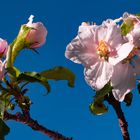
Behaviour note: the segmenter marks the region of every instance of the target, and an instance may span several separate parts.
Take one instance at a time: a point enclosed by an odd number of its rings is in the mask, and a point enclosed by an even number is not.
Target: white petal
[[[31,16],[27,19],[29,20],[27,24],[25,24],[29,27],[33,26],[32,25],[34,16],[33,15],[29,15]]]
[[[134,67],[134,71],[137,76],[140,76],[140,56],[137,56],[139,57],[135,60],[136,59],[133,60],[134,64],[133,69]]]
[[[75,37],[70,44],[67,45],[69,46],[67,46],[65,54],[66,58],[70,59],[71,60],[76,63],[81,63],[85,65],[86,66],[92,65],[93,64],[97,61],[98,57],[96,53],[96,43],[94,41],[94,32],[92,32],[92,30],[88,28],[84,28],[86,29],[82,32],[80,32],[79,31],[78,36]]]
[[[102,62],[98,62],[94,65],[89,68],[85,68],[84,73],[86,82],[93,88],[97,90],[99,90],[103,88],[105,84],[107,84],[109,81],[112,75],[113,71],[113,66],[109,64],[109,63],[105,61],[100,61]]]
[[[113,87],[113,88],[112,92],[116,100],[121,101],[123,101],[125,97],[125,95],[129,93],[136,85],[135,76],[133,70],[133,68],[128,64],[124,64],[121,63],[117,64],[115,67],[114,65],[114,70],[113,75],[111,79],[111,83]]]
[[[117,23],[123,20],[123,18],[121,17],[119,18],[118,18],[114,20],[113,21]]]
[[[95,34],[96,38],[96,41],[100,42],[100,41],[104,40],[104,42],[107,34],[107,28],[104,26],[99,26],[96,30],[96,36]]]
[[[109,44],[111,48],[114,47],[112,48],[117,48],[115,47],[121,44],[125,42],[124,41],[121,34],[121,29],[120,28],[113,20],[109,19],[105,21],[104,21],[102,25],[103,27],[104,29],[105,27],[106,33],[104,40],[105,41]]]
[[[132,36],[134,45],[137,47],[140,47],[140,23],[136,23],[138,24],[135,24],[134,28],[128,35],[128,36]]]
[[[85,30],[91,30],[92,31],[93,29],[93,33],[95,31],[98,26],[96,25],[89,25],[89,23],[86,23],[84,22],[79,26],[78,33],[85,32]]]
[[[116,24],[112,21],[109,25],[108,23],[107,30],[107,34],[105,40],[111,47],[112,49],[112,47],[115,48],[117,48],[115,47],[124,42],[121,34],[121,31],[117,24]]]
[[[139,16],[133,15],[134,14],[130,14],[126,12],[123,14],[123,18],[125,22],[126,20],[129,21],[127,20],[134,21],[135,20],[139,22],[140,20]]]
[[[116,50],[117,55],[115,55],[111,57],[109,57],[109,63],[112,63],[110,64],[115,65],[127,57],[134,47],[135,46],[131,43],[126,43],[122,45],[120,45],[117,49],[119,50]]]

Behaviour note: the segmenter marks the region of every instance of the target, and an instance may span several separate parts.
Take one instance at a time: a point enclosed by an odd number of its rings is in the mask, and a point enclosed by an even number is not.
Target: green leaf
[[[5,102],[1,100],[0,101],[0,118],[3,118],[5,109]]]
[[[96,100],[96,98],[92,104],[91,103],[89,107],[92,114],[93,113],[95,115],[101,115],[107,112],[108,110],[108,108],[104,105],[103,100],[103,99],[98,100],[100,99]]]
[[[8,91],[9,92],[5,91],[2,91],[0,95],[0,118],[3,119],[4,113],[4,111],[9,110],[13,110],[15,106],[16,105],[11,102],[11,97],[12,93]]]
[[[16,39],[12,42],[13,43],[9,45],[7,53],[6,62],[6,67],[5,65],[6,69],[8,67],[12,67],[13,66],[12,59],[12,50],[15,43]]]
[[[133,26],[130,22],[128,23],[129,22],[125,22],[121,24],[121,31],[122,35],[126,35],[132,30]]]
[[[69,70],[69,69],[59,66],[57,67],[56,67],[52,69],[44,71],[39,74],[42,74],[40,75],[45,77],[49,80],[67,80],[68,82],[68,86],[73,87],[74,87],[75,75],[73,74],[74,73]]]
[[[5,136],[10,132],[10,129],[1,118],[0,120],[0,140],[5,140]]]
[[[20,74],[20,70],[15,67],[10,67],[6,68],[7,72],[15,78],[17,78]]]
[[[18,83],[23,82],[37,82],[41,84],[46,87],[47,91],[50,92],[50,86],[47,79],[43,76],[36,72],[26,72],[19,74],[19,75],[17,79],[17,82],[20,82]]]
[[[140,16],[140,13],[138,13],[134,15],[139,16]]]
[[[101,98],[108,94],[110,93],[108,92],[111,92],[113,88],[110,84],[110,82],[108,82],[102,89],[96,92],[96,97],[95,95],[96,100],[97,98]]]
[[[130,93],[128,93],[125,97],[124,101],[126,104],[126,106],[130,106],[132,102],[133,95],[130,91]]]
[[[140,84],[139,82],[137,86],[138,92],[140,95]]]
[[[94,99],[92,105],[91,103],[89,107],[91,112],[95,115],[101,115],[107,112],[108,110],[108,108],[104,105],[103,101],[104,103],[104,97],[111,92],[113,88],[110,84],[110,82],[108,82],[101,90],[97,91],[96,92],[96,96],[95,94]]]
[[[20,52],[22,50],[26,48],[29,48],[30,45],[27,41],[26,43],[26,38],[29,32],[32,28],[29,27],[25,25],[22,25],[20,29],[19,33],[16,38],[12,44],[12,49],[11,54],[12,52],[11,57],[11,65],[12,63],[11,67],[12,66],[17,56]]]
[[[0,118],[4,119],[3,118],[4,114],[4,111],[8,109],[8,107],[10,104],[10,94],[9,96],[8,92],[4,91],[2,91],[0,95]]]

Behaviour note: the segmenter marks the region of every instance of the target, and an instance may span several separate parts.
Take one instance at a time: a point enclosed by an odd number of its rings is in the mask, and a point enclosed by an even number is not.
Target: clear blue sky
[[[121,16],[126,11],[133,13],[140,13],[140,1],[136,0],[65,0],[13,0],[11,1],[5,0],[0,2],[0,37],[6,39],[10,43],[17,35],[20,25],[27,22],[28,17],[32,14],[35,16],[35,21],[42,21],[46,26],[49,32],[46,43],[43,47],[39,49],[40,55],[37,55],[29,51],[23,51],[16,61],[16,66],[24,71],[39,71],[57,66],[64,66],[70,68],[76,75],[76,79],[75,88],[69,88],[66,82],[61,81],[57,82],[51,82],[52,90],[48,96],[43,96],[45,89],[37,84],[29,86],[30,90],[29,94],[34,104],[31,108],[32,117],[42,124],[51,129],[58,131],[67,136],[72,136],[76,140],[122,140],[120,130],[116,116],[110,105],[109,108],[109,112],[102,116],[93,116],[90,112],[88,108],[94,94],[91,88],[85,83],[83,75],[83,66],[75,64],[64,57],[64,54],[66,46],[73,38],[76,35],[78,27],[83,21],[93,21],[99,24],[107,18],[116,18]],[[140,136],[140,96],[135,92],[132,106],[128,108],[123,105],[124,112],[129,123],[129,128],[131,140],[138,140]],[[23,140],[27,139],[38,140],[49,140],[49,138],[42,134],[33,130],[26,126],[12,121],[7,123],[11,128],[11,132],[6,138],[6,140]]]

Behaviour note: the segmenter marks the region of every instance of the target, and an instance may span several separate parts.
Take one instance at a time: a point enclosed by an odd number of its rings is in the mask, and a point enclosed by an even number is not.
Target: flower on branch
[[[39,22],[35,23],[33,23],[33,17],[35,16],[31,15],[29,18],[29,22],[25,25],[30,28],[32,29],[28,32],[28,33],[26,37],[26,41],[30,44],[31,44],[30,48],[38,48],[40,47],[45,43],[47,34],[48,33],[47,30],[43,24],[44,23]]]
[[[8,49],[8,45],[7,41],[2,39],[1,37],[0,40],[0,58],[3,58],[1,57],[6,56],[7,51]]]
[[[113,95],[114,93],[116,99],[121,101],[123,95],[123,100],[124,98],[123,94],[124,95],[128,93],[129,90],[125,91],[122,88],[120,84],[117,83],[121,83],[121,74],[124,74],[123,73],[122,69],[118,70],[121,66],[123,61],[130,53],[133,49],[134,48],[134,44],[126,37],[121,34],[121,28],[112,20],[106,20],[100,25],[95,25],[83,24],[79,27],[78,34],[68,45],[65,54],[66,57],[76,63],[83,64],[84,66],[84,73],[85,79],[89,85],[97,91],[101,89],[110,81],[111,81],[111,85],[113,85]],[[117,97],[115,92],[118,91],[117,94],[121,94],[121,96]],[[127,70],[125,75],[122,76],[128,77],[127,76]],[[132,89],[133,86],[132,85],[130,89]],[[116,80],[113,79],[118,79]]]
[[[132,90],[132,89],[136,87],[136,81],[137,77],[135,77],[140,75],[140,66],[139,68],[140,62],[140,17],[136,15],[133,15],[128,13],[124,13],[122,19],[120,19],[124,21],[122,25],[125,27],[125,31],[126,37],[134,46],[133,48],[127,57],[122,61],[118,64],[114,66],[114,71],[113,75],[111,79],[112,83],[112,85],[114,88],[112,91],[114,95],[114,96],[117,100],[122,101],[124,100],[126,94],[130,93]]]

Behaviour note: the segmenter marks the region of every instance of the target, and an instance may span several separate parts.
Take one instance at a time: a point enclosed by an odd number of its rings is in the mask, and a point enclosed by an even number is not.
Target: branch
[[[107,100],[109,104],[111,104],[115,111],[117,115],[118,119],[121,129],[122,135],[124,140],[130,140],[130,138],[128,130],[128,125],[123,112],[121,106],[120,102],[115,99],[112,93],[110,93],[109,96],[106,97],[106,101]]]
[[[4,120],[14,120],[18,122],[20,122],[27,125],[28,126],[32,128],[32,129],[40,132],[43,133],[48,136],[54,140],[72,140],[72,138],[68,138],[59,133],[48,129],[41,125],[35,120],[32,119],[29,115],[25,115],[21,113],[11,114],[7,112],[5,112],[4,115]]]
[[[20,105],[18,106],[21,108],[22,112],[22,113],[11,114],[5,111],[4,114],[4,120],[14,120],[18,122],[20,122],[24,124],[25,124],[30,127],[34,130],[38,131],[48,136],[54,140],[72,140],[72,138],[68,138],[59,133],[48,129],[41,125],[35,120],[32,119],[30,115],[30,108],[28,108],[28,105],[23,108],[24,107],[20,107]],[[27,89],[23,90],[24,91],[19,91],[19,89],[17,88],[13,88],[13,86],[7,81],[8,88],[9,86],[12,92],[13,90],[15,94],[14,95],[16,100],[19,101],[21,100],[25,93]]]

